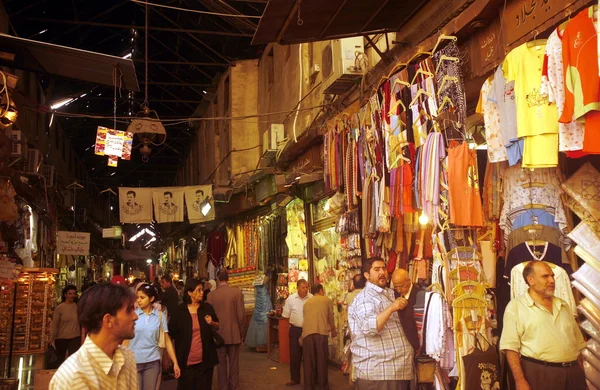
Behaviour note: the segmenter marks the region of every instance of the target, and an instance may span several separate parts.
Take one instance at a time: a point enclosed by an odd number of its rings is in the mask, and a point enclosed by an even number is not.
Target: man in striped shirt
[[[357,379],[356,385],[358,390],[407,390],[411,380],[414,376],[413,361],[414,351],[404,332],[398,315],[393,315],[398,311],[403,309],[407,306],[408,302],[404,297],[394,298],[393,290],[387,287],[388,279],[388,274],[385,263],[382,258],[370,258],[363,262],[362,272],[367,279],[367,285],[356,297],[349,308],[349,325],[352,336],[351,351]]]
[[[88,330],[88,335],[84,343],[78,351],[72,355],[62,364],[54,375],[49,386],[49,390],[81,390],[85,389],[100,390],[132,390],[138,388],[138,381],[136,364],[133,352],[120,346],[124,340],[128,340],[134,338],[134,328],[137,317],[134,310],[134,297],[126,287],[120,285],[106,284],[99,284],[85,291],[78,305],[78,314],[80,325]]]

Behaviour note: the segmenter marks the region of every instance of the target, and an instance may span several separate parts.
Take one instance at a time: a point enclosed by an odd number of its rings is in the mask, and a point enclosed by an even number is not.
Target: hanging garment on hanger
[[[496,104],[499,116],[499,125],[501,138],[507,154],[509,165],[516,165],[522,158],[523,141],[518,139],[517,132],[517,121],[516,106],[514,90],[514,81],[507,82],[504,76],[502,66],[499,66],[494,74],[493,79],[488,95],[488,100]]]
[[[559,113],[563,112],[566,97],[565,92],[564,76],[562,31],[558,27],[550,35],[547,41],[542,75],[541,94],[547,94],[550,102],[555,102]],[[584,124],[578,121],[572,121],[567,123],[559,123],[559,151],[567,152],[572,151],[582,151],[584,142]]]
[[[498,359],[498,355],[495,348],[493,347],[482,337],[475,336],[475,347],[473,351],[467,355],[462,357],[463,361],[465,375],[464,382],[464,387],[466,390],[499,389],[500,371],[500,367]]]
[[[493,79],[489,77],[483,84],[480,93],[479,101],[475,112],[483,114],[486,131],[485,133],[486,137],[488,161],[495,163],[508,160],[508,155],[503,140],[500,124],[501,123],[500,112],[496,103],[490,99],[490,95]]]
[[[569,123],[577,120],[581,122],[585,121],[585,130],[582,150],[586,153],[600,153],[600,98],[600,82],[597,53],[596,49],[598,40],[597,36],[598,32],[597,25],[594,21],[596,15],[592,6],[572,18],[565,29],[562,40],[563,46],[562,56],[565,69],[565,104],[559,121],[563,123]]]
[[[540,224],[534,229],[527,226],[532,224],[530,222],[523,226],[515,228],[513,224],[513,229],[507,237],[505,252],[508,254],[516,246],[524,242],[532,239],[532,234],[537,238],[541,238],[551,244],[561,247],[561,258],[563,264],[568,264],[570,263],[560,241],[562,234],[557,228]],[[530,233],[531,230],[535,233]]]
[[[433,61],[436,66],[435,78],[437,86],[437,101],[440,106],[445,96],[452,101],[454,105],[453,111],[457,113],[457,119],[458,123],[466,125],[467,111],[466,96],[464,90],[464,80],[460,60],[462,55],[455,41],[450,41],[447,45],[437,51],[432,55]],[[449,82],[444,82],[444,76],[456,78],[456,81]],[[460,61],[447,61],[442,59],[444,58],[455,58]]]
[[[425,292],[425,304],[424,310],[426,318],[423,319],[423,328],[422,333],[426,339],[422,343],[424,346],[424,353],[439,362],[441,367],[445,369],[451,369],[454,365],[454,347],[452,327],[452,318],[449,306],[441,294],[434,292]]]
[[[565,301],[569,306],[574,315],[576,313],[576,306],[568,274],[563,268],[550,263],[548,263],[554,273],[555,285],[555,296]],[[527,262],[523,262],[513,267],[510,274],[511,294],[511,300],[527,292],[529,287],[523,278],[523,271]]]
[[[506,258],[504,273],[505,278],[510,278],[511,272],[513,267],[525,261],[536,260],[540,260],[557,265],[563,268],[569,274],[573,272],[570,264],[564,264],[562,261],[562,249],[558,246],[548,242],[542,245],[531,245],[526,241],[512,248]],[[531,254],[535,251],[535,257]]]
[[[483,214],[480,194],[479,191],[479,178],[478,174],[476,152],[473,150],[469,149],[468,143],[465,142],[454,148],[448,149],[448,170],[450,217],[450,222],[458,226],[483,226]]]

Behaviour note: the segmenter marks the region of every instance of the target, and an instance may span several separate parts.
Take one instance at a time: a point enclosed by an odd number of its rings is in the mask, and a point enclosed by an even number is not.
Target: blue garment
[[[509,164],[511,166],[515,165],[522,160],[523,153],[524,147],[524,139],[518,139],[518,140],[511,142],[510,145],[507,145],[506,148]]]
[[[558,225],[555,221],[554,215],[544,210],[540,209],[533,209],[524,211],[512,222],[512,229],[514,230],[525,226],[534,224],[532,217],[532,213],[537,219],[539,225],[549,226],[558,228]]]
[[[161,351],[158,345],[159,334],[160,330],[159,319],[159,315],[162,315],[162,324],[164,332],[168,332],[167,319],[164,313],[160,314],[158,309],[154,308],[148,316],[141,308],[135,309],[138,318],[135,324],[135,335],[129,344],[129,348],[134,352],[136,363],[148,363],[161,359]]]
[[[247,333],[245,343],[248,346],[252,348],[254,347],[267,345],[268,341],[268,322],[267,313],[272,310],[272,305],[268,289],[264,284],[259,286],[255,286],[255,306],[254,311]]]

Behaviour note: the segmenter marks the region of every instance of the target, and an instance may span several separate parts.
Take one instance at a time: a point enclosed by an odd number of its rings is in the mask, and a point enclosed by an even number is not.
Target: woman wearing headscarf
[[[169,323],[170,333],[175,343],[175,348],[177,359],[181,368],[181,376],[178,382],[178,390],[203,390],[212,388],[212,380],[214,368],[218,363],[218,359],[211,328],[218,329],[218,319],[212,306],[203,301],[204,289],[203,283],[196,279],[189,279],[186,284],[184,290],[184,303],[178,307],[171,315]]]
[[[137,365],[138,377],[138,390],[156,390],[160,381],[161,369],[161,365],[160,361],[162,353],[159,343],[161,328],[164,333],[164,341],[167,352],[174,364],[175,379],[180,376],[180,369],[177,361],[173,344],[169,335],[169,329],[167,325],[167,319],[160,309],[153,306],[158,297],[158,293],[155,287],[148,284],[142,284],[137,290],[137,303],[138,307],[136,311],[138,318],[135,325],[135,337],[129,341],[122,344],[127,346],[134,352]]]

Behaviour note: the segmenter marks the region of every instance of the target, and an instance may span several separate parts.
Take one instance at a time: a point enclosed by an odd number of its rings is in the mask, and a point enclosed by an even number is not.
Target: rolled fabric
[[[600,300],[600,273],[595,270],[588,264],[584,263],[581,268],[572,274],[573,278],[580,283],[587,289],[597,298]]]
[[[586,361],[583,362],[583,367],[586,378],[588,382],[589,383],[596,384],[600,384],[600,373],[599,371],[595,369],[593,365]]]
[[[600,359],[600,343],[596,342],[594,339],[590,339],[587,343],[587,349],[589,350],[596,355],[597,358]]]
[[[600,308],[600,298],[596,297],[588,288],[578,281],[574,280],[571,285],[576,288],[578,290],[594,305],[598,308]],[[600,312],[598,316],[600,322]]]
[[[587,334],[595,341],[600,344],[600,331],[596,328],[594,326],[588,319],[580,323],[580,328]]]
[[[597,358],[594,354],[586,348],[581,351],[583,357],[585,361],[589,362],[596,370],[600,372],[600,359]]]
[[[577,307],[577,308],[581,314],[583,314],[587,319],[594,327],[596,330],[600,329],[600,320],[596,317],[594,313],[589,311],[588,308],[581,304]]]

